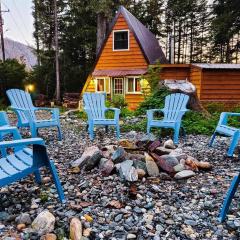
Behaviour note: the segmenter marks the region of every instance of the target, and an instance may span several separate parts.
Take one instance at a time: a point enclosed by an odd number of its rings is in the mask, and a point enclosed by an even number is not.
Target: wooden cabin
[[[111,98],[115,95],[123,95],[130,109],[136,108],[141,101],[143,101],[144,97],[142,89],[144,84],[140,77],[145,74],[149,65],[158,62],[165,64],[168,62],[154,34],[153,34],[136,18],[126,9],[121,5],[111,25],[110,30],[98,53],[92,73],[89,75],[82,92],[106,92],[109,98]]]
[[[229,102],[240,103],[240,64],[219,64],[197,63],[192,64],[166,64],[162,65],[162,70],[160,74],[162,79],[173,79],[180,80],[187,79],[191,82],[196,86],[199,99],[203,102],[222,102],[231,103]]]

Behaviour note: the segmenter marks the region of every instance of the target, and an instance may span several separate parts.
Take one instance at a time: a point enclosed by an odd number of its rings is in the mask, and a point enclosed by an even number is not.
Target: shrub
[[[148,109],[163,108],[164,104],[165,98],[170,93],[167,89],[166,87],[162,87],[145,98],[145,99],[139,106],[136,110],[136,115],[146,114],[146,112]]]
[[[127,105],[126,101],[125,100],[124,96],[120,95],[114,95],[111,101],[112,105],[117,108],[121,108],[119,109],[126,107]]]

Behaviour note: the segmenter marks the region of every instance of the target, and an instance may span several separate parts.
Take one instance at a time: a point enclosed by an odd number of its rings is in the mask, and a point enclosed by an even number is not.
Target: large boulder
[[[37,232],[39,236],[41,236],[48,233],[52,232],[54,229],[55,223],[55,219],[54,215],[47,210],[44,210],[36,217],[32,223],[32,229],[36,232]]]
[[[99,151],[97,151],[90,157],[86,160],[84,168],[85,168],[85,170],[89,171],[93,169],[97,164],[98,166],[98,164],[100,160],[103,156],[102,157],[102,153],[99,149]]]
[[[176,147],[173,142],[174,141],[170,139],[164,142],[164,147],[168,149],[175,149]]]

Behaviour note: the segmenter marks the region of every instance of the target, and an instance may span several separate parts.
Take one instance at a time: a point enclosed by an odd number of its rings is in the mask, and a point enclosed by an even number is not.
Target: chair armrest
[[[148,121],[154,120],[153,119],[154,112],[163,112],[163,109],[149,109],[151,110],[147,110],[147,117]]]
[[[115,108],[106,108],[105,111],[114,111],[115,112],[114,114],[114,118],[117,122],[119,120],[120,110],[121,109]]]
[[[41,107],[37,107],[33,110],[36,111],[40,111],[41,110],[46,111],[50,111],[52,113],[52,117],[55,119],[59,119],[59,112],[60,114],[59,108],[55,108]]]
[[[17,127],[6,125],[8,126],[4,126],[0,127],[0,138],[4,135],[9,134],[13,134],[13,138],[14,140],[21,139],[22,139],[22,138],[19,132]]]
[[[223,125],[227,125],[229,115],[230,116],[240,116],[240,113],[225,112],[223,112],[220,114],[219,123],[218,121],[218,126]]]
[[[10,141],[6,141],[0,142],[0,148],[12,148],[25,146],[30,145],[40,145],[45,146],[45,144],[43,140],[44,139],[38,138],[30,138],[28,139],[22,139]]]
[[[19,111],[23,112],[28,120],[30,124],[31,123],[33,122],[33,118],[30,110],[28,109],[26,109],[14,107],[11,106],[11,109],[16,112],[16,113],[18,116],[19,118],[20,116],[18,112]]]

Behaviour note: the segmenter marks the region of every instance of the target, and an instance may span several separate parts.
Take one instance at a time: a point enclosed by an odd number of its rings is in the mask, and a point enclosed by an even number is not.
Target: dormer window
[[[113,32],[113,49],[114,51],[118,51],[129,50],[129,30],[116,30],[114,31]]]

